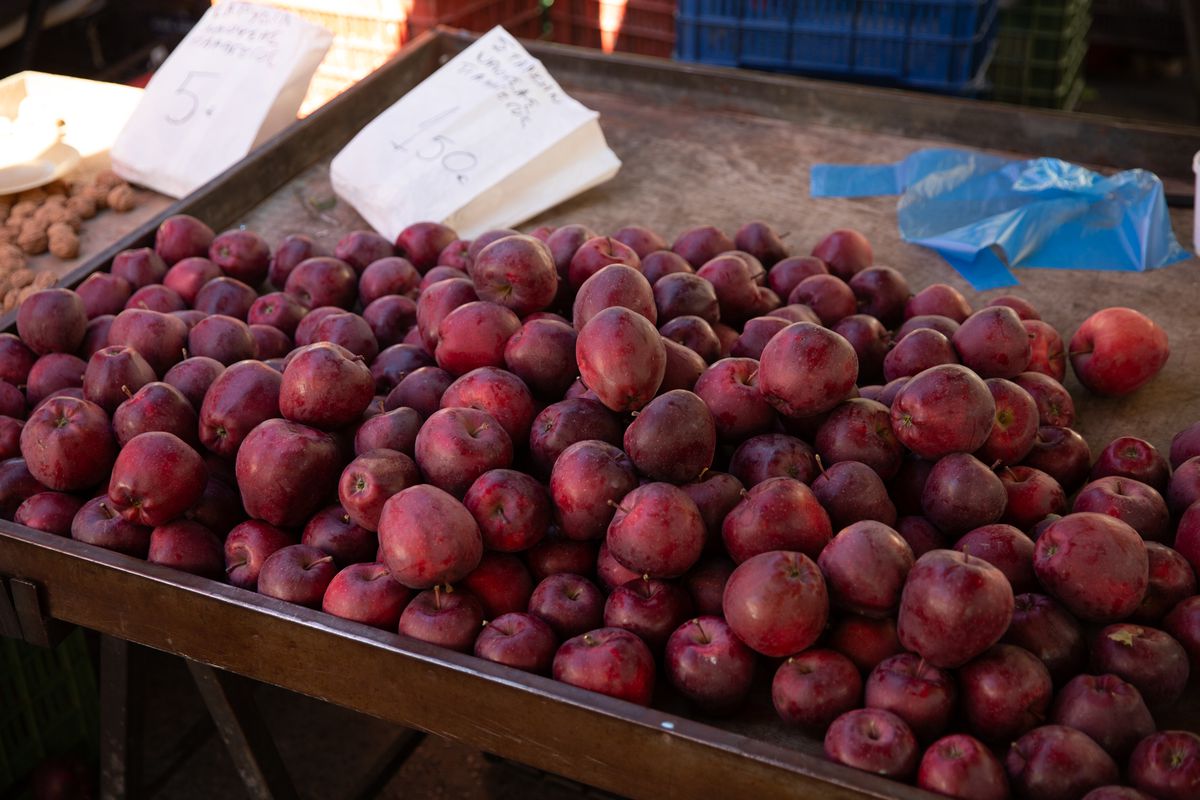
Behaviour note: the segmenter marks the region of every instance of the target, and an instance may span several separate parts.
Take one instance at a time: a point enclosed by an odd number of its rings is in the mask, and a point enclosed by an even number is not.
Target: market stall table
[[[1200,129],[1156,127],[774,76],[692,67],[540,44],[529,47],[576,98],[601,112],[605,134],[625,165],[616,179],[548,212],[524,227],[580,221],[600,231],[635,222],[671,236],[688,226],[709,223],[730,231],[746,220],[761,218],[787,234],[791,249],[805,254],[822,235],[837,227],[858,227],[874,243],[877,261],[903,270],[913,288],[946,281],[978,304],[1008,291],[1033,299],[1048,320],[1067,335],[1093,310],[1109,305],[1130,305],[1150,313],[1171,335],[1173,354],[1161,375],[1146,390],[1116,401],[1090,397],[1068,376],[1079,406],[1078,428],[1096,451],[1117,435],[1136,434],[1164,449],[1173,433],[1200,417],[1200,335],[1191,324],[1200,295],[1196,260],[1146,273],[1017,270],[1022,286],[976,295],[932,252],[901,242],[896,231],[895,199],[815,200],[808,198],[808,167],[816,162],[890,162],[919,147],[964,143],[1014,155],[1053,155],[1100,168],[1146,167],[1176,182],[1185,178]],[[819,742],[781,725],[761,684],[745,712],[731,720],[702,719],[662,693],[655,708],[642,708],[208,580],[5,522],[0,524],[0,573],[21,580],[11,583],[27,637],[43,615],[283,687],[406,726],[453,738],[495,754],[631,797],[710,795],[932,798],[927,792],[824,761]],[[328,187],[328,160],[360,127],[472,40],[467,35],[439,32],[421,37],[359,86],[284,133],[204,188],[163,212],[195,214],[218,230],[243,223],[273,242],[300,231],[328,244],[364,223]],[[72,284],[125,248],[151,243],[156,219],[74,272]],[[1200,730],[1194,695],[1174,711],[1170,724]],[[1192,212],[1176,208],[1171,215],[1180,240],[1188,241]],[[225,673],[196,668],[198,680],[223,682]]]

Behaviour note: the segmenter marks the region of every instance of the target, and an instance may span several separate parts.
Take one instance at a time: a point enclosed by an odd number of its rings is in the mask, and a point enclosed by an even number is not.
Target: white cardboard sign
[[[152,77],[138,106],[111,149],[114,171],[128,180],[177,198],[189,193],[244,157],[252,148],[293,122],[313,75],[333,40],[330,31],[286,11],[244,2],[226,2],[209,9]]]
[[[469,239],[489,229],[515,225],[566,199],[613,177],[621,163],[605,142],[596,113],[567,95],[542,65],[500,26],[488,32],[367,125],[331,162],[331,182],[337,194],[352,205],[378,233],[392,240],[408,225],[425,220],[444,222]]]

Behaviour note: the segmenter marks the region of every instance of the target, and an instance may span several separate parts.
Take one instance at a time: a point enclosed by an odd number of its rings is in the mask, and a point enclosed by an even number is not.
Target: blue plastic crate
[[[995,41],[998,0],[680,0],[677,21],[677,56],[680,60],[844,78],[953,93],[967,93],[978,89]]]

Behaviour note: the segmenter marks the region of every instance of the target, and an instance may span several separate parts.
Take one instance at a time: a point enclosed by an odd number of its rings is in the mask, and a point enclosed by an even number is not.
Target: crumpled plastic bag
[[[811,172],[811,194],[815,197],[855,197],[899,194],[898,223],[903,240],[933,248],[978,291],[1017,284],[1010,267],[1141,271],[1161,267],[1191,256],[1174,238],[1161,182],[1153,173],[1136,169],[1106,177],[1060,159],[1046,158],[1018,161],[961,149],[923,149],[897,163],[882,165],[813,165]]]

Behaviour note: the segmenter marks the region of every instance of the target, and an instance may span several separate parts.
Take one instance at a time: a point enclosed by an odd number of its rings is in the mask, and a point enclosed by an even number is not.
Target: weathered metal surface
[[[642,709],[233,588],[0,522],[0,573],[28,578],[43,587],[47,614],[436,734],[458,739],[490,752],[628,796],[768,795],[927,798],[930,794],[822,761],[819,743],[780,726],[761,692],[735,721],[697,721],[672,712],[675,706]],[[747,219],[761,218],[786,231],[793,250],[804,252],[834,227],[862,229],[874,242],[878,261],[903,269],[915,289],[938,281],[967,287],[936,255],[898,240],[893,199],[813,200],[808,197],[808,165],[817,161],[888,162],[930,143],[965,142],[1016,154],[1051,154],[1110,167],[1148,166],[1166,173],[1197,129],[1155,128],[790,79],[601,56],[538,44],[534,49],[576,97],[601,112],[605,133],[626,166],[615,180],[554,209],[529,225],[581,221],[600,231],[637,221],[671,237],[687,227],[709,222],[730,231]],[[457,34],[425,36],[363,84],[267,144],[244,162],[166,213],[193,213],[218,228],[242,222],[274,243],[288,233],[304,232],[328,244],[363,223],[351,209],[330,200],[327,159],[365,123],[470,40]],[[1093,309],[1121,303],[1152,312],[1172,337],[1176,350],[1163,373],[1149,388],[1123,401],[1087,398],[1071,377],[1069,384],[1080,400],[1080,427],[1095,449],[1119,433],[1134,433],[1164,448],[1173,432],[1200,415],[1200,358],[1191,318],[1200,298],[1195,260],[1147,274],[1021,270],[1018,294],[1031,298],[1066,336]],[[150,242],[155,219],[108,250]],[[1191,215],[1174,212],[1175,227],[1185,242]],[[76,282],[102,262],[99,258],[75,273]],[[967,293],[977,304],[998,293]]]

